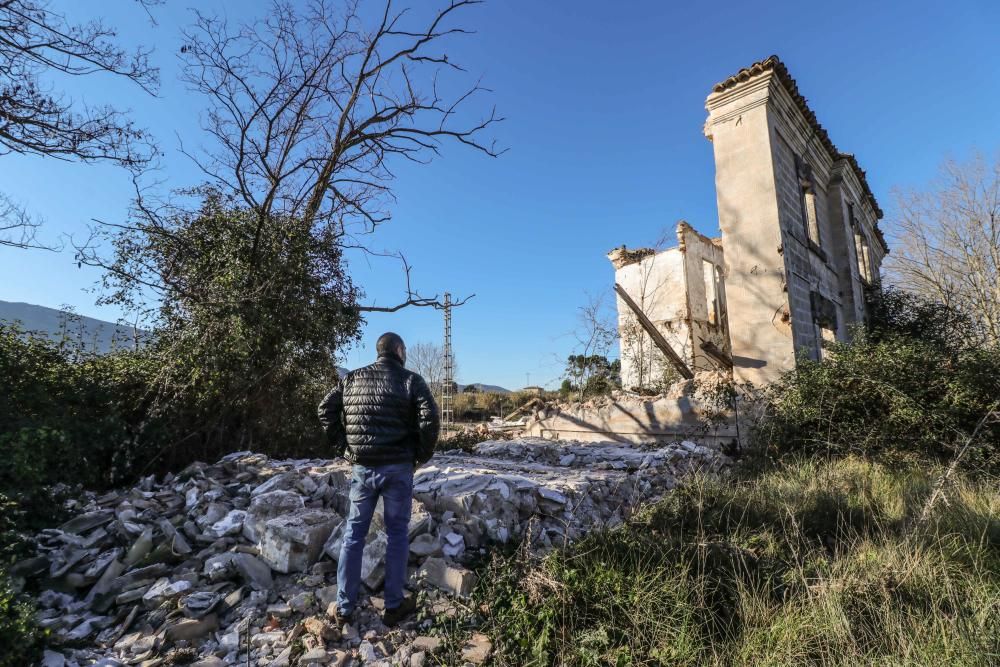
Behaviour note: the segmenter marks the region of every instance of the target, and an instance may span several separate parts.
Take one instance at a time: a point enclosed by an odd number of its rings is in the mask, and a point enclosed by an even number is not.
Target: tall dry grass
[[[895,469],[849,457],[837,461],[801,461],[758,474],[745,473],[730,479],[697,478],[621,528],[596,534],[536,562],[519,553],[493,557],[476,596],[485,610],[482,626],[496,640],[496,665],[1000,665],[1000,488],[994,479],[953,478],[925,519],[920,518],[941,469]]]

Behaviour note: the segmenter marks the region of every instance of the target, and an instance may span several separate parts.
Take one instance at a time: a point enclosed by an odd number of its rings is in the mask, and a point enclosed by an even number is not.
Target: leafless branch
[[[0,246],[58,251],[61,247],[44,244],[37,240],[37,232],[41,225],[41,221],[31,215],[20,205],[4,194],[0,192]]]
[[[441,48],[451,38],[471,32],[448,24],[478,0],[454,0],[435,12],[422,25],[406,10],[397,10],[387,1],[376,25],[366,26],[354,1],[340,11],[328,0],[318,0],[302,11],[285,2],[275,2],[265,20],[231,27],[225,19],[198,12],[195,24],[184,33],[184,79],[192,89],[208,97],[209,108],[202,121],[212,144],[203,152],[189,154],[213,185],[258,213],[261,227],[276,219],[300,219],[337,236],[370,232],[391,218],[387,206],[392,200],[390,162],[396,158],[424,162],[439,154],[441,143],[450,139],[494,157],[502,152],[493,140],[480,138],[501,119],[494,110],[479,120],[463,120],[465,106],[475,97],[488,92],[478,82],[449,99],[439,93],[437,78],[442,71],[462,72]]]
[[[946,162],[942,167],[939,179],[924,191],[898,192],[893,243],[895,250],[886,263],[891,282],[969,314],[981,330],[976,332],[995,344],[1000,342],[1000,155],[990,164],[981,155],[966,163]]]
[[[412,268],[402,253],[396,252],[386,252],[378,253],[359,247],[362,251],[384,257],[395,257],[401,261],[405,278],[406,299],[392,306],[381,306],[371,305],[358,307],[360,312],[370,312],[393,313],[408,307],[429,307],[440,309],[445,307],[438,294],[429,297],[420,295],[412,286],[411,277]],[[472,294],[461,299],[451,302],[452,307],[462,306],[476,295]]]

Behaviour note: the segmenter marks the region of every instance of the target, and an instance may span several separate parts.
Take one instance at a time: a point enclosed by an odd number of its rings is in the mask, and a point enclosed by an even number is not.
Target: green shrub
[[[891,290],[873,300],[873,318],[867,330],[856,330],[852,343],[832,345],[822,363],[800,359],[796,369],[764,392],[764,417],[756,426],[755,437],[762,450],[774,453],[796,452],[840,455],[851,453],[895,459],[907,458],[944,459],[953,456],[985,419],[965,462],[973,466],[1000,467],[1000,420],[987,417],[1000,397],[1000,350],[969,337],[965,318],[947,308]]]
[[[39,628],[35,619],[36,608],[26,596],[16,594],[11,587],[3,570],[0,567],[0,667],[23,667],[37,663],[41,657],[45,639],[45,632]]]

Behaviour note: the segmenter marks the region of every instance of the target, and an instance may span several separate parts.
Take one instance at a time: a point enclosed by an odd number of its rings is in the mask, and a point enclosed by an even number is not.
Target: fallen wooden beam
[[[681,358],[673,349],[667,340],[642,310],[620,285],[616,282],[614,286],[616,292],[635,314],[641,325],[656,345],[672,364],[682,377],[686,379],[692,379],[694,375]]]
[[[700,348],[714,361],[721,367],[726,370],[732,370],[734,365],[732,359],[712,341],[701,341]]]

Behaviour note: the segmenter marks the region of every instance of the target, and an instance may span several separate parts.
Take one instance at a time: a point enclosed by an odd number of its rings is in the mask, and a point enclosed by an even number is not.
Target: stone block
[[[332,532],[343,520],[339,515],[324,510],[302,510],[275,518],[266,522],[260,544],[261,558],[273,569],[281,573],[304,572],[319,559],[326,541]]]
[[[381,586],[384,580],[384,563],[387,545],[387,535],[381,531],[377,531],[373,538],[367,541],[362,555],[361,578],[367,587],[373,590]]]
[[[432,557],[427,559],[418,571],[418,576],[422,577],[429,583],[440,589],[460,597],[466,597],[470,595],[476,585],[476,575],[468,569],[456,564],[448,563],[442,559]]]
[[[169,641],[192,640],[199,639],[207,635],[218,628],[218,617],[214,614],[210,614],[200,619],[185,619],[178,621],[167,627],[166,632],[166,637]]]
[[[246,516],[246,512],[242,510],[231,510],[221,519],[212,524],[208,531],[215,536],[220,537],[235,535],[242,531],[244,522]]]
[[[252,543],[257,543],[260,539],[266,522],[282,515],[292,513],[304,508],[304,502],[302,496],[292,491],[277,490],[261,494],[252,498],[243,523],[243,536]]]

